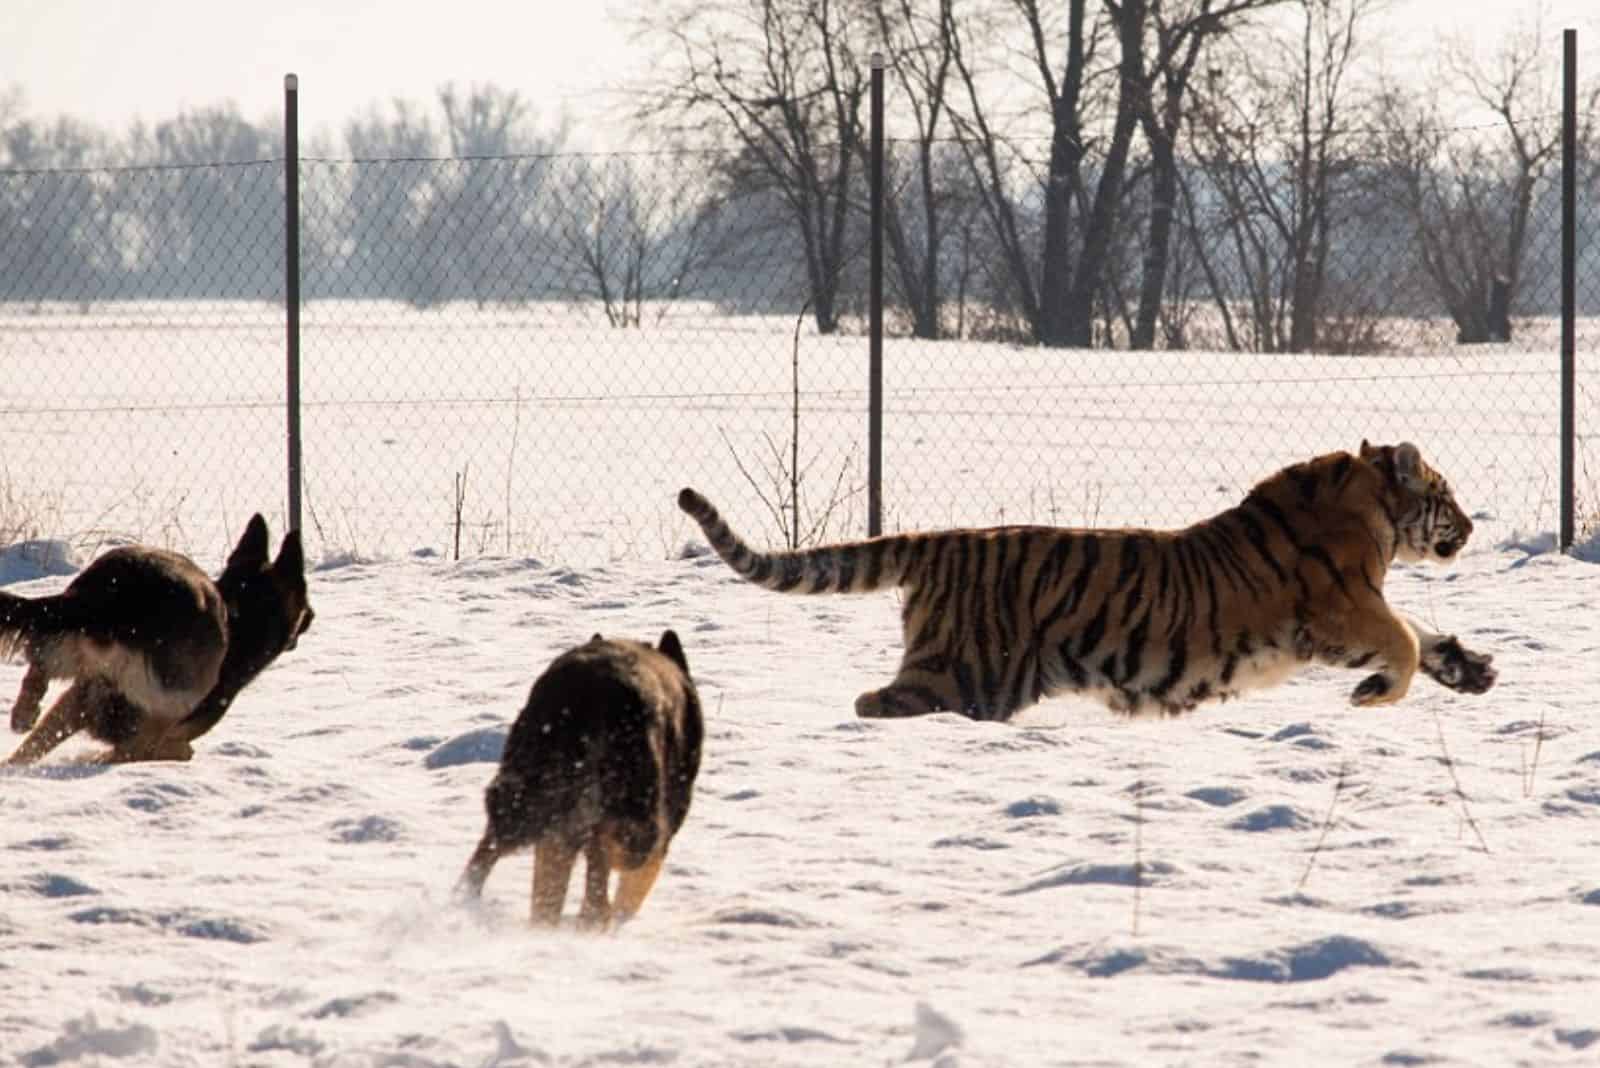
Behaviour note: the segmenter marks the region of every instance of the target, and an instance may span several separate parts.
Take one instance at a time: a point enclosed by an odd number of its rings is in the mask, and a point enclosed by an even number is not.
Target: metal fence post
[[[871,55],[870,160],[869,173],[870,197],[869,339],[868,536],[876,536],[882,533],[882,411],[883,277],[884,80],[885,58],[883,53],[875,51]]]
[[[1577,35],[1575,30],[1564,30],[1562,162],[1561,315],[1560,516],[1559,546],[1562,552],[1570,550],[1575,532],[1575,327],[1576,323],[1575,270],[1576,240],[1575,236],[1576,192]]]
[[[288,466],[288,528],[298,531],[301,527],[302,453],[300,415],[300,296],[299,229],[299,173],[297,75],[290,73],[284,77],[285,99],[284,140],[285,236],[285,287],[287,383],[286,390]]]

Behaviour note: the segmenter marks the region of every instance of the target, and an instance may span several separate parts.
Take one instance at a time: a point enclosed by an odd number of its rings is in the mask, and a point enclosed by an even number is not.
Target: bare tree
[[[1091,203],[1085,221],[1079,255],[1063,302],[1052,301],[1047,305],[1048,343],[1087,346],[1091,343],[1095,301],[1099,294],[1124,199],[1124,184],[1133,135],[1148,96],[1144,45],[1151,0],[1103,0],[1117,35],[1119,54],[1115,113],[1108,143],[1100,164]],[[1047,227],[1046,278],[1052,269]]]
[[[206,165],[260,161],[274,156],[279,148],[277,135],[267,123],[255,124],[243,118],[232,103],[183,111],[172,118],[158,122],[151,128],[138,123],[131,128],[126,152],[130,162],[165,166]]]
[[[526,129],[532,118],[530,105],[514,90],[505,90],[491,84],[476,85],[463,92],[453,83],[446,83],[437,90],[437,98],[445,118],[444,129],[452,155],[458,158],[507,155],[527,148]]]
[[[150,128],[138,123],[130,130],[126,152],[131,163],[159,168],[126,175],[127,183],[119,188],[119,206],[140,233],[134,263],[153,295],[183,297],[259,294],[272,291],[275,263],[281,263],[282,231],[274,218],[259,209],[265,189],[274,187],[277,180],[270,161],[280,149],[277,132],[244,119],[232,104],[187,110]]]
[[[1066,305],[1073,280],[1072,235],[1075,212],[1084,193],[1083,164],[1087,147],[1085,129],[1094,123],[1101,104],[1092,87],[1091,72],[1105,28],[1091,16],[1089,0],[1067,0],[1065,28],[1055,23],[1036,0],[1003,0],[987,20],[1019,19],[1027,45],[1026,62],[1048,104],[1049,154],[1040,183],[1043,205],[1042,247],[1036,247],[1011,188],[1017,156],[985,90],[986,66],[982,40],[974,40],[979,19],[959,23],[953,14],[945,20],[952,58],[964,92],[963,108],[954,117],[1014,299],[1035,340],[1045,344],[1068,344],[1088,330],[1088,322],[1072,323],[1076,309]],[[1064,56],[1058,73],[1054,56],[1058,47]]]
[[[0,175],[0,294],[0,299],[77,299],[86,306],[87,294],[103,291],[103,283],[114,279],[121,270],[120,251],[112,231],[105,176],[80,171],[106,153],[106,141],[99,131],[68,117],[46,120],[29,118],[21,89],[0,92],[0,168],[16,172]],[[70,173],[53,174],[37,173],[48,168],[68,168]]]
[[[1382,162],[1389,186],[1415,226],[1421,266],[1455,322],[1461,344],[1506,339],[1509,335],[1509,306],[1517,299],[1538,186],[1559,158],[1560,140],[1557,65],[1548,54],[1537,22],[1508,36],[1489,63],[1480,62],[1457,42],[1447,50],[1442,77],[1493,120],[1487,129],[1453,129],[1438,89],[1417,101],[1414,91],[1390,84],[1384,91],[1374,155]],[[1583,140],[1592,145],[1595,106],[1600,103],[1600,81],[1589,87]]]
[[[648,121],[680,124],[677,132],[736,149],[724,168],[731,196],[779,195],[799,238],[816,325],[820,333],[833,333],[839,325],[839,282],[851,249],[847,247],[852,194],[866,131],[862,109],[871,82],[866,53],[874,36],[869,0],[686,0],[640,18],[641,28],[670,44],[639,114]]]
[[[393,250],[414,245],[440,169],[432,160],[440,153],[440,135],[434,123],[420,107],[397,98],[384,107],[373,106],[344,125],[344,147],[353,162],[323,180],[327,186],[334,176],[343,177],[342,196],[335,202],[338,216],[329,223],[343,232],[349,248],[343,256],[342,271],[348,285],[369,287],[355,290],[356,296],[392,296],[397,285],[407,295],[424,288],[416,258],[397,258]],[[313,226],[319,218],[314,199],[308,206]]]
[[[1085,346],[1093,339],[1097,303],[1110,304],[1130,326],[1136,342],[1149,346],[1166,274],[1178,177],[1176,147],[1189,81],[1206,44],[1245,14],[1282,1],[1272,0],[1066,0],[1064,25],[1056,20],[1055,9],[1036,0],[1006,0],[1006,10],[1019,25],[1030,75],[1048,103],[1049,153],[1039,180],[1042,228],[1037,249],[1007,190],[1010,163],[993,105],[982,87],[983,67],[970,30],[952,26],[955,65],[966,93],[958,122],[982,189],[984,207],[1004,256],[1023,313],[1040,344]],[[1129,315],[1127,287],[1107,271],[1126,243],[1127,211],[1135,177],[1151,176],[1150,214],[1139,315]],[[1133,134],[1142,127],[1152,150],[1151,169],[1135,168]]]
[[[946,241],[949,209],[961,210],[961,173],[950,165],[953,156],[940,142],[948,122],[947,94],[950,87],[955,42],[949,32],[955,0],[937,0],[932,6],[909,0],[873,0],[879,35],[885,46],[887,63],[912,122],[913,169],[904,182],[896,179],[898,154],[888,152],[884,228],[895,285],[910,314],[913,336],[932,339],[941,337],[944,278],[942,258]]]
[[[1327,285],[1330,251],[1341,207],[1354,193],[1347,180],[1356,168],[1359,146],[1348,131],[1354,117],[1367,115],[1368,107],[1349,83],[1361,55],[1361,28],[1381,0],[1299,0],[1300,16],[1296,27],[1239,41],[1224,58],[1226,65],[1213,67],[1190,115],[1198,162],[1222,215],[1221,231],[1231,249],[1232,283],[1225,278],[1212,287],[1218,302],[1226,302],[1237,288],[1248,294],[1250,345],[1264,351],[1309,351],[1317,347]],[[1195,244],[1208,272],[1227,276],[1203,241]]]
[[[346,139],[357,156],[376,155],[359,163],[352,196],[364,235],[401,237],[417,251],[396,264],[372,264],[385,277],[396,280],[405,299],[420,308],[468,297],[479,305],[528,295],[532,288],[529,253],[539,234],[531,196],[548,170],[541,157],[559,150],[567,134],[564,122],[545,130],[536,125],[532,107],[519,93],[486,83],[463,90],[448,82],[437,90],[438,124],[408,105],[396,101],[389,118],[376,114],[347,128]],[[450,158],[431,159],[442,144]],[[383,246],[374,246],[370,255],[386,255]]]
[[[1147,89],[1148,97],[1139,111],[1139,121],[1150,150],[1150,196],[1138,306],[1130,333],[1130,348],[1147,349],[1153,346],[1167,280],[1179,186],[1178,140],[1182,130],[1192,78],[1211,41],[1232,30],[1244,17],[1285,0],[1150,0],[1151,37]],[[1332,0],[1302,0],[1308,4],[1326,4]]]
[[[692,293],[700,270],[712,259],[719,233],[718,204],[704,197],[704,187],[680,174],[662,171],[658,158],[614,156],[573,159],[560,192],[562,223],[553,229],[558,243],[575,264],[574,277],[582,279],[574,295],[599,301],[610,325],[636,328],[643,325],[647,302],[676,300]]]

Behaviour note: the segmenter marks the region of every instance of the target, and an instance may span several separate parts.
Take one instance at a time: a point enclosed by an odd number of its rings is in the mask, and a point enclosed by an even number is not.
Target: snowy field
[[[1392,601],[1498,659],[1499,686],[1474,699],[1419,680],[1403,704],[1374,712],[1346,704],[1357,673],[1315,670],[1278,689],[1167,722],[1123,721],[1085,702],[1053,701],[1004,726],[942,716],[906,722],[855,721],[854,697],[889,680],[900,652],[895,596],[788,598],[738,582],[672,505],[679,485],[696,484],[754,541],[771,541],[774,528],[733,459],[785,430],[789,346],[782,330],[723,335],[709,365],[702,332],[632,333],[603,358],[579,359],[594,333],[560,334],[561,324],[385,315],[338,327],[313,307],[307,337],[307,500],[314,629],[243,695],[189,765],[51,766],[0,775],[0,1065],[407,1068],[615,1065],[1482,1065],[1594,1063],[1600,1034],[1600,536],[1554,553],[1554,371],[1548,352],[1369,359],[1071,354],[981,346],[891,345],[887,496],[892,527],[1017,520],[1186,523],[1231,504],[1261,475],[1319,451],[1408,436],[1447,471],[1479,531],[1454,569],[1398,568],[1388,582]],[[83,563],[97,546],[130,534],[188,549],[212,572],[253,509],[282,534],[281,329],[270,318],[191,311],[198,321],[0,323],[7,373],[1,504]],[[482,790],[528,686],[554,655],[596,633],[654,640],[667,625],[680,632],[707,711],[708,735],[694,806],[642,915],[614,938],[528,929],[529,858],[502,862],[477,909],[452,904],[451,889],[482,829]],[[807,440],[828,448],[817,470],[849,461],[859,433],[861,341],[804,339]],[[458,563],[449,558],[451,475],[469,469],[468,515],[487,515]],[[53,592],[68,578],[0,552],[0,582],[18,594]],[[22,666],[2,663],[0,701],[16,692]],[[618,368],[640,377],[624,398],[610,385]],[[839,522],[859,525],[859,497],[847,498]]]
[[[1421,678],[1400,706],[1361,712],[1345,704],[1356,674],[1314,670],[1280,689],[1167,722],[1122,721],[1092,705],[1054,701],[1005,726],[942,716],[904,722],[854,721],[853,697],[890,677],[899,649],[894,596],[788,598],[743,584],[709,555],[570,569],[520,557],[448,561],[432,555],[324,564],[311,577],[315,628],[246,692],[190,764],[87,769],[65,763],[0,777],[0,1064],[385,1068],[656,1064],[715,1065],[1583,1064],[1600,1054],[1600,541],[1562,557],[1545,540],[1472,546],[1452,571],[1401,568],[1390,577],[1390,599],[1497,656],[1500,685],[1478,699],[1449,693]],[[481,791],[529,683],[554,654],[596,632],[653,639],[668,624],[682,634],[710,724],[694,806],[643,913],[614,938],[528,929],[530,859],[503,861],[475,910],[452,904],[449,891],[482,828]],[[17,593],[58,589],[60,575],[14,582]],[[13,693],[22,669],[0,665],[0,692]]]

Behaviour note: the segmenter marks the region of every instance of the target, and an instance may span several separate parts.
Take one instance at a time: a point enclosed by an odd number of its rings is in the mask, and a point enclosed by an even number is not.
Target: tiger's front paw
[[[1493,655],[1474,652],[1463,647],[1455,637],[1451,636],[1441,640],[1422,655],[1420,666],[1422,671],[1441,685],[1458,692],[1474,694],[1484,693],[1494,685],[1498,674],[1492,665]]]
[[[1381,675],[1369,675],[1361,680],[1350,694],[1350,703],[1359,707],[1363,705],[1375,705],[1382,700],[1389,690],[1389,680]]]
[[[1390,705],[1405,696],[1408,681],[1401,683],[1392,676],[1379,672],[1367,676],[1355,685],[1354,691],[1350,691],[1350,703],[1356,707],[1365,707],[1365,705]]]

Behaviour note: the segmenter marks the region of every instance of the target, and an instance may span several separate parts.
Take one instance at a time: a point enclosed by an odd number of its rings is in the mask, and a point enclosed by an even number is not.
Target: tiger
[[[698,523],[716,554],[741,577],[770,590],[811,594],[901,589],[904,655],[892,683],[859,696],[854,711],[861,718],[895,718],[950,711],[981,720],[1008,720],[1047,697],[1074,694],[1098,700],[1117,713],[1172,715],[1281,683],[1309,663],[1370,670],[1349,695],[1354,706],[1384,706],[1406,697],[1417,670],[1458,693],[1483,694],[1497,681],[1492,655],[1474,651],[1389,606],[1382,591],[1386,573],[1393,562],[1454,561],[1474,530],[1447,482],[1412,443],[1376,446],[1363,439],[1356,455],[1340,450],[1287,466],[1256,484],[1237,506],[1180,530],[1081,528],[1019,525],[902,533],[790,551],[757,552],[739,538],[707,499],[690,487],[679,492],[678,506]]]

